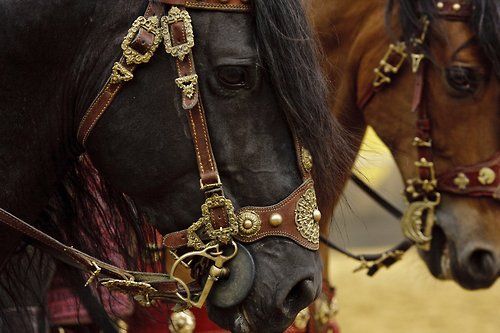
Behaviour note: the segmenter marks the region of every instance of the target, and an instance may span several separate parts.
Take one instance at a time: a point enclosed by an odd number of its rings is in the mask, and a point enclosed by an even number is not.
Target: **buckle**
[[[407,57],[406,46],[404,42],[399,42],[395,44],[390,44],[389,47],[381,61],[378,67],[374,69],[376,76],[375,80],[373,82],[373,87],[378,87],[386,83],[390,83],[391,79],[388,74],[397,74],[404,62]],[[394,56],[398,57],[397,61],[393,64],[388,61]]]
[[[139,16],[133,23],[123,41],[121,45],[123,52],[123,56],[125,57],[127,64],[137,64],[146,63],[150,60],[160,43],[162,38],[160,30],[158,17],[154,16],[147,18],[143,16]],[[153,35],[153,41],[149,48],[145,53],[141,53],[130,46],[137,36],[141,28]]]
[[[188,229],[188,241],[187,246],[200,250],[217,243],[229,244],[232,240],[232,236],[238,234],[238,224],[234,208],[231,201],[223,196],[215,194],[206,199],[205,203],[201,206],[202,216],[199,220],[191,225]],[[221,207],[225,209],[229,222],[229,227],[216,229],[212,226],[211,210]],[[209,241],[205,244],[198,233],[202,233],[208,237]]]
[[[167,15],[161,18],[161,30],[163,35],[166,52],[182,61],[187,54],[189,54],[194,44],[194,36],[191,18],[187,10],[183,9],[182,10],[174,6],[169,11]],[[185,42],[181,44],[175,44],[172,38],[172,33],[170,29],[171,25],[179,22],[183,22],[183,37],[185,38]]]

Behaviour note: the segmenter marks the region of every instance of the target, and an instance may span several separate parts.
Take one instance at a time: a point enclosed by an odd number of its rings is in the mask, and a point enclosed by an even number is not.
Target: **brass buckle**
[[[161,34],[159,25],[159,21],[158,17],[154,16],[147,18],[143,16],[139,16],[133,23],[127,34],[124,39],[121,45],[123,52],[123,56],[125,57],[127,64],[136,64],[147,63],[151,58],[158,47],[161,41]],[[139,32],[140,28],[142,28],[148,32],[154,35],[153,43],[147,52],[143,54],[137,51],[130,46],[132,42]]]
[[[188,236],[188,241],[187,246],[195,248],[196,250],[200,250],[214,244],[214,242],[228,244],[232,241],[232,236],[238,233],[238,224],[235,212],[231,201],[223,196],[215,194],[206,199],[205,203],[201,206],[202,216],[199,220],[191,225],[188,229],[187,238]],[[229,220],[229,227],[224,228],[214,229],[210,213],[210,209],[225,207],[226,212]],[[208,236],[209,240],[205,245],[198,233],[202,228],[204,232]]]
[[[238,251],[237,245],[233,240],[231,243],[234,249],[230,255],[224,255],[219,244],[209,246],[202,250],[189,252],[179,257],[172,266],[170,271],[170,275],[178,284],[186,294],[184,297],[180,292],[175,293],[181,301],[185,302],[187,307],[193,307],[201,308],[204,304],[215,282],[220,278],[226,276],[229,272],[224,266],[225,263],[235,257]],[[209,271],[209,274],[201,292],[195,300],[187,284],[182,280],[175,276],[176,271],[180,264],[182,264],[189,258],[198,256],[206,258],[214,262]]]
[[[388,49],[380,62],[378,67],[374,69],[375,74],[376,76],[373,82],[373,87],[378,87],[386,83],[390,83],[391,79],[388,74],[397,74],[404,62],[407,57],[406,48],[406,44],[403,42],[399,42],[395,44],[390,44]],[[399,57],[395,64],[391,64],[388,59],[395,55]]]
[[[163,35],[165,47],[166,52],[174,57],[176,57],[182,61],[186,55],[190,53],[191,50],[194,45],[194,36],[191,18],[187,10],[183,9],[182,10],[177,7],[173,6],[169,11],[167,15],[161,18],[161,30]],[[186,42],[182,43],[183,44],[174,45],[171,34],[170,29],[170,25],[178,22],[182,22],[184,30]]]

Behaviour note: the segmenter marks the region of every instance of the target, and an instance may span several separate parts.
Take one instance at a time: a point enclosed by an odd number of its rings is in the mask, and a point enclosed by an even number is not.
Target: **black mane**
[[[495,75],[500,76],[500,2],[496,0],[469,0],[473,5],[473,13],[470,22],[471,29],[474,31],[476,39],[484,54],[491,64]],[[434,0],[422,0],[418,1],[410,0],[389,0],[386,14],[389,22],[396,4],[399,4],[399,18],[403,33],[403,40],[408,41],[419,32],[421,25],[420,19],[423,14],[427,15],[431,21],[435,19],[437,14]]]
[[[288,119],[291,129],[298,137],[304,146],[310,150],[314,159],[314,177],[316,181],[316,188],[321,201],[326,204],[333,202],[332,198],[341,192],[345,177],[348,173],[354,153],[349,147],[346,134],[336,120],[332,118],[328,103],[328,89],[317,59],[319,54],[313,34],[304,9],[302,0],[253,0],[256,28],[257,46],[263,67],[268,71],[276,93],[281,100],[281,104]]]

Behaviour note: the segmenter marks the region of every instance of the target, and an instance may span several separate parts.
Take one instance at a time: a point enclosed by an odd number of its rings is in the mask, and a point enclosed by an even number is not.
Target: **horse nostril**
[[[316,296],[316,290],[315,285],[312,279],[303,279],[296,284],[289,292],[286,297],[283,303],[283,312],[288,315],[293,315],[293,316],[313,302]]]
[[[494,278],[497,274],[495,263],[495,259],[494,255],[491,251],[482,249],[479,249],[472,251],[468,259],[472,275],[479,275],[480,277],[489,279]]]

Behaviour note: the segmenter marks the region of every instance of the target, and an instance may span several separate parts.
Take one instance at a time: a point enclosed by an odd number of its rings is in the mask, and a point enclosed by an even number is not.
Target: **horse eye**
[[[447,68],[446,69],[446,79],[450,87],[458,92],[463,93],[473,93],[478,89],[481,77],[474,69],[461,66],[452,66]]]
[[[247,81],[248,77],[246,68],[242,66],[220,66],[217,72],[217,76],[220,82],[226,87],[232,89],[238,89],[247,86]]]

